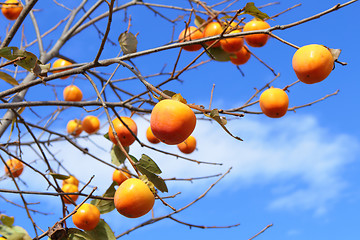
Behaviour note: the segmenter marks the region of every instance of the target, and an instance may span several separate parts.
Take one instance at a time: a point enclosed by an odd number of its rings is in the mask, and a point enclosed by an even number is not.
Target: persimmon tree
[[[190,155],[169,152],[162,149],[163,144],[183,144],[195,127],[190,125],[197,121],[208,120],[213,121],[235,141],[242,141],[241,136],[236,136],[226,125],[228,119],[235,121],[250,114],[264,114],[276,118],[284,116],[287,112],[310,106],[331,96],[336,95],[337,91],[299,106],[288,106],[287,92],[296,84],[316,83],[326,78],[335,65],[346,66],[345,62],[338,60],[341,46],[315,46],[328,54],[326,59],[308,59],[306,55],[297,56],[295,65],[298,76],[305,76],[306,80],[300,79],[276,89],[277,94],[267,91],[280,76],[270,65],[253,53],[252,48],[259,47],[266,48],[266,43],[269,38],[279,41],[286,47],[297,49],[301,47],[279,37],[277,33],[317,19],[356,2],[355,0],[336,5],[317,14],[290,23],[277,22],[276,17],[293,11],[299,4],[270,16],[267,11],[276,1],[260,6],[235,0],[225,0],[211,5],[200,0],[169,1],[162,4],[139,0],[126,1],[102,0],[95,2],[85,0],[76,2],[27,0],[17,3],[13,1],[1,4],[5,12],[17,11],[11,15],[6,32],[0,33],[0,78],[7,83],[7,88],[0,91],[0,114],[1,158],[4,168],[0,181],[12,181],[14,188],[0,190],[1,201],[0,214],[8,203],[22,208],[14,217],[27,217],[34,229],[27,229],[28,233],[21,227],[13,226],[14,220],[10,213],[0,215],[0,234],[9,239],[116,239],[145,226],[165,219],[191,227],[206,228],[210,226],[184,222],[173,217],[200,200],[222,179],[232,171],[213,176],[192,176],[188,181],[204,178],[215,178],[206,191],[184,206],[175,208],[166,201],[171,198],[173,202],[182,197],[167,187],[167,180],[161,177],[162,170],[150,156],[135,157],[131,150],[133,144],[176,158],[180,161],[191,161],[199,169],[205,164],[218,165],[202,159],[192,159]],[[241,67],[250,58],[254,58],[273,74],[273,79],[265,84],[257,85],[241,105],[230,109],[212,108],[213,90],[208,108],[196,102],[189,103],[181,93],[172,89],[171,82],[191,80],[182,77],[196,67],[199,71],[210,62],[224,62],[235,65],[242,75]],[[79,179],[57,159],[55,150],[48,147],[59,142],[67,142],[73,147],[70,151],[81,151],[86,157],[116,171],[116,175],[105,192],[99,194],[91,179]],[[160,46],[152,45],[152,40],[157,35],[143,36],[142,32],[150,22],[134,23],[138,17],[133,9],[141,9],[155,15],[158,22],[172,26],[167,39],[163,39]],[[95,205],[102,217],[112,211],[126,212],[127,217],[145,216],[149,219],[121,233],[111,231],[112,223],[98,218],[98,212],[79,214],[83,207],[90,211]],[[36,216],[40,212],[27,201],[28,195],[50,197],[57,202],[62,214],[56,222],[38,222]],[[91,149],[78,143],[78,139],[90,140],[99,135],[112,146],[106,158],[92,153]],[[45,187],[41,192],[30,189],[20,178],[23,168],[40,178]],[[139,180],[126,181],[137,177],[143,185],[138,185],[141,193],[118,192],[122,197],[114,197],[118,183],[124,188]],[[151,122],[150,132],[137,133],[135,115]],[[171,211],[167,214],[159,215],[153,206],[152,197]],[[143,197],[148,200],[144,212],[138,207],[134,213],[129,207]],[[165,53],[176,50],[177,55],[168,55],[169,60],[160,61],[158,53]],[[36,167],[26,155],[27,150],[38,155]],[[150,115],[159,101],[166,105],[156,112],[157,117]],[[157,67],[148,71],[145,61],[136,62],[143,57]],[[151,135],[150,143],[140,140],[138,134]],[[76,88],[76,93],[68,88],[62,97],[64,87],[74,88],[80,81],[83,88]],[[75,112],[92,116],[83,121],[77,118]],[[67,227],[73,216],[76,220],[76,226],[83,228]],[[183,57],[185,50],[193,53],[191,61]],[[38,16],[51,10],[49,20]],[[260,99],[263,112],[258,110],[260,96],[264,91],[267,95]],[[94,215],[96,219],[88,227],[85,222]],[[18,196],[16,202],[8,200],[9,194]],[[170,72],[163,71],[164,63],[170,65]],[[18,159],[19,165],[10,164],[9,159]],[[238,223],[215,228],[224,228],[237,227]],[[71,45],[77,45],[76,49],[68,50]],[[195,114],[196,120],[191,120],[191,114]],[[268,225],[251,239],[267,229]],[[97,168],[92,173],[96,179]],[[65,124],[72,121],[67,130]],[[83,201],[76,201],[80,195]],[[124,196],[131,196],[126,202]],[[82,125],[87,127],[82,133]],[[183,151],[191,153],[195,147],[190,150]],[[147,214],[151,208],[152,215]]]

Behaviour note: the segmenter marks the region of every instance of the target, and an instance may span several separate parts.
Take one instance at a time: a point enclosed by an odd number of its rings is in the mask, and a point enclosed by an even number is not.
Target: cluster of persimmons
[[[333,68],[335,60],[330,50],[326,46],[315,44],[311,44],[302,47],[297,50],[293,57],[292,62],[293,69],[298,79],[302,82],[308,84],[314,84],[322,81],[329,75]],[[250,58],[251,54],[248,47],[243,43],[245,42],[251,47],[264,47],[271,35],[262,33],[226,38],[221,38],[217,40],[209,41],[204,42],[204,45],[200,44],[192,44],[181,47],[187,51],[197,51],[204,47],[209,49],[214,48],[219,48],[229,54],[230,61],[236,65],[241,65],[246,63]],[[236,33],[269,29],[270,25],[265,21],[261,19],[254,18],[254,19],[242,25],[235,22],[227,23],[229,22],[213,21],[208,23],[201,29],[194,26],[189,26],[182,31],[179,36],[179,42],[191,41],[208,37],[220,35],[224,33],[232,34]],[[289,101],[288,95],[283,89],[271,87],[260,94],[259,104],[262,111],[266,116],[273,118],[279,118],[285,115],[288,109]]]
[[[192,135],[196,125],[196,117],[194,111],[186,104],[176,99],[166,99],[158,102],[153,108],[150,119],[150,125],[146,132],[146,138],[151,143],[156,144],[161,142],[170,145],[177,145],[180,151],[187,154],[192,153],[196,148],[196,140]],[[135,218],[145,215],[153,208],[155,200],[154,194],[145,182],[132,176],[126,168],[120,168],[113,172],[112,180],[119,185],[114,196],[114,205],[118,212],[124,216],[131,218]],[[333,69],[334,59],[330,50],[322,45],[313,44],[300,47],[293,56],[292,64],[296,75],[301,82],[308,84],[316,83],[325,79]],[[234,37],[204,42],[204,44],[194,44],[183,46],[184,51],[197,51],[204,47],[219,48],[229,54],[230,60],[235,65],[245,64],[249,59],[251,54],[244,41],[251,47],[262,47],[268,42],[269,34],[260,33]],[[224,31],[229,34],[257,30],[264,30],[271,27],[268,23],[259,19],[254,19],[244,24],[215,21],[210,22],[201,29],[190,25],[179,34],[179,42],[190,41],[207,37],[221,35]],[[271,87],[261,93],[259,101],[260,108],[265,115],[272,118],[278,118],[284,116],[288,109],[289,100],[287,94],[283,89]],[[126,148],[135,142],[138,130],[135,122],[131,117],[122,116],[113,120],[108,130],[109,139],[116,145],[120,144]],[[72,216],[74,224],[79,228],[85,230],[93,230],[100,221],[100,212],[94,204],[83,203]],[[98,117],[89,115],[82,120],[76,119],[70,120],[67,125],[67,132],[74,136],[79,136],[83,130],[89,134],[95,134],[100,128],[100,122]],[[75,204],[78,197],[78,190],[79,182],[73,175],[63,181],[62,191],[69,194],[61,195],[65,204]],[[15,20],[22,11],[22,5],[16,0],[7,0],[1,9],[4,16],[10,20]],[[19,177],[23,171],[23,163],[17,159],[11,159],[6,162],[5,171],[8,176]],[[82,91],[76,86],[72,84],[64,89],[63,96],[65,101],[81,101],[83,96]],[[72,63],[63,59],[59,59],[53,63],[53,68],[69,67]],[[60,69],[52,72],[58,72],[65,71]],[[66,79],[68,75],[61,78]]]

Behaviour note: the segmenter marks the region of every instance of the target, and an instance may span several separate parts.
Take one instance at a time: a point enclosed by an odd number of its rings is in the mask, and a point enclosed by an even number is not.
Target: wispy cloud
[[[320,126],[316,119],[310,116],[298,115],[275,120],[267,121],[249,118],[229,122],[228,127],[234,134],[243,138],[244,142],[237,141],[229,136],[217,124],[199,120],[194,135],[198,141],[197,152],[186,156],[201,161],[224,163],[220,166],[198,164],[162,154],[146,148],[142,148],[137,144],[131,147],[130,153],[136,157],[140,157],[143,152],[153,158],[159,165],[163,172],[162,177],[193,177],[204,176],[224,172],[230,167],[234,168],[231,172],[223,181],[220,191],[236,186],[245,190],[255,185],[266,185],[273,195],[268,199],[268,206],[270,210],[295,209],[310,210],[317,214],[325,213],[331,203],[336,200],[346,187],[346,182],[343,176],[343,170],[356,156],[359,145],[358,140],[351,136],[333,133],[329,130]],[[52,150],[57,149],[55,156],[73,174],[86,183],[95,174],[92,184],[100,187],[97,194],[101,194],[111,182],[111,176],[113,169],[100,163],[78,151],[66,142],[53,143]],[[111,143],[101,136],[92,136],[92,141],[81,139],[77,140],[80,145],[88,148],[90,152],[105,161],[110,162],[110,152]],[[29,171],[24,171],[24,180],[29,184],[29,189],[43,190],[48,186],[41,186],[42,179]],[[170,183],[172,191],[182,190],[186,194],[201,191],[198,184],[172,183]],[[139,138],[145,142],[145,131],[149,123],[142,119],[137,118]],[[152,145],[163,150],[181,154],[176,146],[168,146],[164,144]],[[36,155],[29,153],[27,159],[37,159]],[[210,184],[214,179],[204,180]],[[40,167],[42,162],[37,162]],[[203,180],[200,186],[204,186]]]

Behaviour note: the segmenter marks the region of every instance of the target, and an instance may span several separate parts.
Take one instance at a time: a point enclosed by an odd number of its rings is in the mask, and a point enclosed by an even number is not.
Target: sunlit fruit
[[[137,218],[142,216],[149,212],[153,208],[155,200],[154,196],[150,189],[142,180],[135,178],[131,178],[124,181],[118,188],[115,193],[114,199],[114,203],[117,210],[120,214],[129,218]]]
[[[157,137],[156,138],[152,132],[150,125],[147,129],[146,133],[146,137],[149,142],[155,144],[159,143],[160,141]]]
[[[11,172],[13,176],[14,177],[18,177],[22,174],[24,167],[22,162],[17,159],[13,158],[15,159],[10,159],[6,161],[6,164],[5,167],[4,165],[5,171],[5,173],[9,176],[11,176]],[[6,166],[7,165],[10,169],[10,170],[10,173]]]
[[[74,120],[70,120],[67,125],[67,133],[72,135],[75,136],[79,136],[83,130],[81,123],[82,122],[78,119],[72,119]]]
[[[23,8],[21,4],[20,4],[18,0],[6,0],[4,4],[0,5],[2,6],[1,9],[3,15],[9,20],[16,20],[20,14]]]
[[[72,63],[66,60],[62,59],[58,59],[52,64],[54,65],[51,67],[56,68],[64,67],[72,65]],[[53,73],[56,73],[64,71],[66,70],[55,70],[57,71],[53,71]],[[61,77],[61,79],[66,79],[70,76],[63,76],[65,77]]]
[[[161,141],[167,144],[172,145],[178,144],[186,140],[191,134],[195,128],[196,124],[196,117],[194,113],[189,106],[179,101],[168,99],[159,102],[155,105],[152,111],[150,119],[150,123],[151,129],[154,135]]]
[[[115,169],[112,176],[112,180],[116,182],[119,185],[123,182],[129,178],[131,178],[131,176],[128,172],[124,171],[122,171],[122,169],[118,170],[119,169]],[[124,170],[128,170],[126,169],[124,169]]]
[[[233,64],[237,65],[241,65],[247,63],[251,56],[250,52],[245,48],[247,47],[242,47],[240,50],[234,53],[235,56],[231,56],[230,54],[230,60]]]
[[[74,193],[78,192],[78,186],[77,186],[73,184],[64,184],[61,189],[65,193]],[[63,195],[62,197],[64,201],[65,204],[69,204],[73,203],[67,198],[71,198],[75,203],[78,198],[78,195],[68,194],[70,195]]]
[[[203,37],[208,37],[215,36],[221,34],[223,30],[221,24],[217,22],[211,22],[205,26],[203,33]],[[204,43],[209,46],[216,41],[208,41]],[[220,41],[217,42],[217,43],[212,46],[213,47],[219,47],[220,45]]]
[[[252,47],[261,47],[265,45],[270,37],[268,34],[250,34],[252,35],[247,35],[244,37],[247,44]],[[243,29],[244,32],[249,31],[262,30],[270,28],[270,25],[266,22],[262,20],[258,19],[254,19],[245,24],[245,25]]]
[[[137,133],[137,126],[133,119],[132,119],[128,117],[121,117],[121,119],[129,128],[131,131],[131,133],[128,129],[120,120],[120,119],[116,118],[112,121],[113,125],[114,125],[115,131],[119,139],[122,146],[126,147],[131,145],[136,139],[133,135],[133,133],[136,137]],[[109,126],[109,137],[111,141],[115,144],[117,144],[117,142],[112,130],[111,126]]]
[[[277,88],[271,87],[263,92],[260,97],[259,103],[262,111],[266,116],[273,118],[279,118],[285,115],[288,109],[289,101],[287,93],[283,90],[279,88]]]
[[[91,134],[96,133],[100,128],[100,123],[99,119],[95,116],[89,115],[82,120],[82,127],[83,129],[86,133]]]
[[[68,184],[72,184],[78,186],[79,186],[79,181],[76,177],[72,176],[69,176],[69,178],[64,180],[63,181],[62,185]]]
[[[223,50],[230,53],[234,53],[238,51],[242,48],[244,44],[244,40],[243,37],[234,37],[232,38],[228,38],[222,39],[220,40],[220,44]],[[238,29],[232,31],[228,34],[236,33],[240,33],[242,31]]]
[[[70,85],[66,87],[65,88],[63,92],[63,96],[65,101],[81,101],[83,96],[82,92],[79,87],[78,87],[74,85]]]
[[[195,27],[194,26],[190,26],[186,29],[185,29],[180,33],[179,38],[179,42],[181,42],[193,40],[199,39],[203,37],[203,33]],[[202,45],[200,44],[193,44],[191,45],[184,46],[182,47],[184,50],[191,51],[196,51],[202,48]],[[186,37],[184,37],[185,35],[186,33]]]
[[[183,153],[188,154],[192,153],[196,148],[196,138],[191,135],[183,142],[177,145],[178,149]]]
[[[334,64],[334,59],[329,49],[321,45],[315,44],[311,44],[302,47],[297,50],[294,55],[292,61],[292,65],[295,72],[299,80],[307,84],[311,84],[323,81],[331,72],[333,68]]]
[[[74,225],[80,229],[87,231],[93,230],[98,224],[100,220],[100,212],[98,208],[94,205],[92,204],[84,203],[84,204],[80,206],[77,210],[75,214],[72,215],[72,218]]]

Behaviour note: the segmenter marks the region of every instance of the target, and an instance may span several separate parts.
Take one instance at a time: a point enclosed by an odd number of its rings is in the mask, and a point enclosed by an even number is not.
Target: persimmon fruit
[[[114,126],[115,130],[116,133],[119,139],[121,144],[125,147],[129,146],[134,143],[135,139],[136,140],[133,134],[136,136],[137,134],[137,126],[134,120],[128,117],[121,117],[121,120],[128,126],[131,131],[132,132],[129,131],[125,125],[121,122],[119,118],[115,118],[112,122]],[[110,140],[115,144],[117,144],[117,142],[112,130],[111,126],[109,126],[109,132],[108,130]]]
[[[88,115],[82,121],[82,127],[85,132],[89,134],[92,134],[97,132],[100,128],[100,121],[96,116]]]
[[[112,176],[112,180],[116,182],[119,186],[120,185],[126,180],[130,178],[131,178],[131,176],[128,172],[124,171],[121,170],[123,169],[118,170],[120,169],[115,169]],[[128,170],[126,169],[125,169],[123,170]]]
[[[151,143],[156,144],[160,142],[160,140],[156,137],[155,136],[152,131],[150,126],[149,126],[146,131],[146,136],[147,140]]]
[[[87,231],[93,230],[98,224],[100,220],[100,212],[98,208],[95,205],[87,203],[83,203],[77,210],[76,213],[72,215],[72,220],[75,226],[79,228],[80,229]]]
[[[67,124],[67,130],[68,134],[70,134],[74,136],[78,136],[82,133],[83,129],[81,123],[82,122],[78,119],[72,119],[74,120],[70,120]]]
[[[297,50],[293,56],[292,63],[293,68],[299,80],[307,84],[311,84],[320,82],[327,78],[331,72],[333,68],[334,64],[334,59],[329,49],[321,45],[315,44],[311,44],[302,47]]]
[[[68,193],[73,193],[78,192],[78,186],[77,186],[73,184],[64,184],[61,189],[62,189],[63,192]],[[71,204],[72,202],[68,199],[66,198],[71,198],[75,203],[78,198],[78,195],[67,194],[62,196],[63,199],[65,204]]]
[[[208,37],[215,36],[221,34],[223,30],[221,24],[218,22],[214,22],[216,21],[212,22],[211,22],[206,25],[203,32],[203,37]],[[209,46],[215,42],[215,40],[213,41],[208,41],[204,43]],[[217,43],[212,46],[213,47],[219,47],[220,45],[220,41],[217,42]]]
[[[136,178],[131,178],[124,181],[118,188],[115,193],[114,197],[114,201],[115,207],[120,214],[126,217],[131,218],[137,218],[142,216],[148,213],[153,207],[155,202],[155,198],[149,187],[141,180]]]
[[[242,47],[240,50],[234,53],[235,56],[231,56],[230,54],[230,60],[233,64],[237,65],[241,65],[247,63],[251,56],[250,52],[245,48],[247,47]]]
[[[72,184],[78,186],[79,186],[79,181],[76,177],[72,176],[69,176],[69,178],[64,180],[63,179],[62,185],[68,184]]]
[[[259,103],[262,111],[266,116],[273,118],[279,118],[285,115],[287,111],[289,103],[289,101],[287,93],[283,90],[279,88],[277,88],[271,87],[263,92],[260,97]]]
[[[178,144],[186,140],[191,134],[195,128],[196,124],[196,117],[194,113],[189,106],[179,101],[170,99],[166,99],[159,102],[155,105],[152,111],[150,119],[150,123],[151,129],[154,135],[161,141],[167,144],[172,145]]]
[[[261,47],[265,45],[270,37],[268,34],[250,34],[252,35],[247,35],[244,37],[247,44],[252,47]],[[262,20],[258,19],[253,19],[245,24],[243,30],[244,32],[249,31],[262,30],[270,28],[270,25],[266,22]]]
[[[178,149],[183,153],[188,154],[192,153],[196,148],[196,138],[194,136],[190,135],[185,141],[177,145]]]
[[[79,87],[78,87],[75,85],[70,85],[66,87],[65,88],[63,92],[63,96],[65,101],[81,101],[83,96],[82,92]]]
[[[244,41],[243,37],[234,37],[232,38],[228,38],[222,39],[220,40],[220,44],[222,48],[225,52],[232,53],[239,51],[243,46],[244,45]],[[232,30],[229,34],[242,32],[241,31],[240,29],[234,29],[236,30]]]
[[[23,8],[23,7],[19,2],[18,0],[8,0],[6,1],[5,1],[1,8],[2,14],[9,20],[16,20],[20,14]]]
[[[11,172],[14,178],[15,177],[19,177],[22,173],[24,168],[23,163],[19,160],[14,158],[6,161],[6,164],[5,167],[4,165],[5,173],[9,176],[11,176]],[[7,165],[10,169],[10,171],[10,173],[6,166]]]
[[[200,39],[203,37],[203,33],[200,30],[193,26],[189,26],[189,27],[185,29],[180,33],[179,38],[179,42],[189,41],[193,40]],[[196,51],[202,48],[202,45],[200,44],[194,44],[190,45],[184,46],[182,48],[187,51]],[[186,33],[186,37],[185,35]]]
[[[64,67],[72,65],[72,63],[64,59],[57,59],[53,64],[53,68],[57,68]],[[66,70],[55,70],[57,71],[53,71],[53,73],[58,73]],[[66,79],[70,77],[68,76],[63,76],[65,77],[61,77],[61,79]]]

